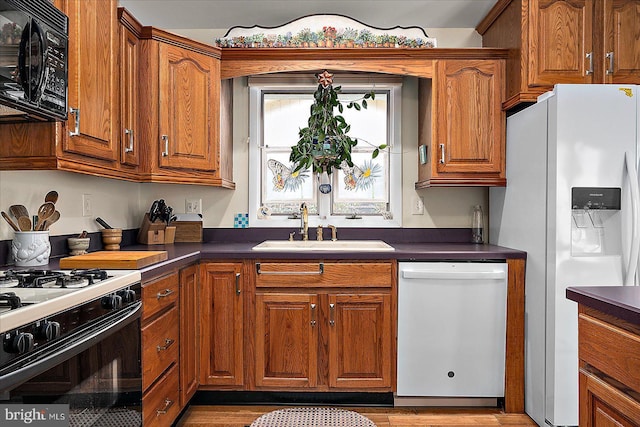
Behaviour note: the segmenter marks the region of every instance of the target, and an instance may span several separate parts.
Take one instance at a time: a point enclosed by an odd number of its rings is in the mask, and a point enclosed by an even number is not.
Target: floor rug
[[[291,408],[276,410],[263,415],[258,418],[252,423],[250,427],[301,427],[305,426],[324,427],[377,427],[374,423],[364,416],[356,412],[330,407],[302,407],[300,408]]]

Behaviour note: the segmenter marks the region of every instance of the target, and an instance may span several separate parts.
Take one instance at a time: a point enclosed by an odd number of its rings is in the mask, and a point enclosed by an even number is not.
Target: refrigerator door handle
[[[640,194],[640,188],[638,180],[638,175],[633,156],[629,152],[625,152],[625,163],[629,178],[631,194],[632,228],[632,238],[630,250],[629,262],[624,280],[624,286],[634,285],[640,250],[640,233],[638,221]]]

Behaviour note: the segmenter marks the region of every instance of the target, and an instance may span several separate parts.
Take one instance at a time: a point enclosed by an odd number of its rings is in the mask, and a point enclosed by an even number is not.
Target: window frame
[[[402,188],[402,160],[401,127],[402,79],[398,77],[373,74],[341,74],[334,76],[334,81],[346,91],[359,90],[366,92],[372,89],[388,92],[388,127],[389,183],[389,210],[392,219],[386,219],[381,215],[370,216],[362,215],[360,219],[347,219],[347,215],[332,215],[332,199],[331,194],[325,196],[317,193],[318,215],[309,215],[309,227],[331,224],[340,227],[354,228],[371,227],[402,227],[402,191],[393,191]],[[310,97],[318,85],[312,74],[303,76],[295,74],[277,74],[273,75],[249,77],[249,221],[250,227],[300,227],[300,220],[282,215],[264,216],[259,214],[262,190],[262,164],[263,134],[262,121],[263,93],[310,91]],[[296,141],[292,141],[291,146],[295,145]]]

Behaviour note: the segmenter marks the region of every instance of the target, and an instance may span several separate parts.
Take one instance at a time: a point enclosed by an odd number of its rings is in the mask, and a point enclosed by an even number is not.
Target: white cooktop
[[[139,270],[106,270],[109,278],[89,286],[82,288],[8,288],[0,287],[0,292],[14,292],[23,302],[32,303],[20,308],[0,313],[0,333],[8,331],[63,311],[140,281],[141,277]]]

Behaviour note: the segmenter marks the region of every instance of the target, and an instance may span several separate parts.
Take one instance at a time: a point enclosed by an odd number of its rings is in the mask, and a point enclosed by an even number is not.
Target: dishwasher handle
[[[449,280],[502,280],[506,279],[506,272],[502,271],[478,271],[474,272],[464,271],[437,271],[415,270],[401,270],[402,278],[407,279],[426,279]]]

